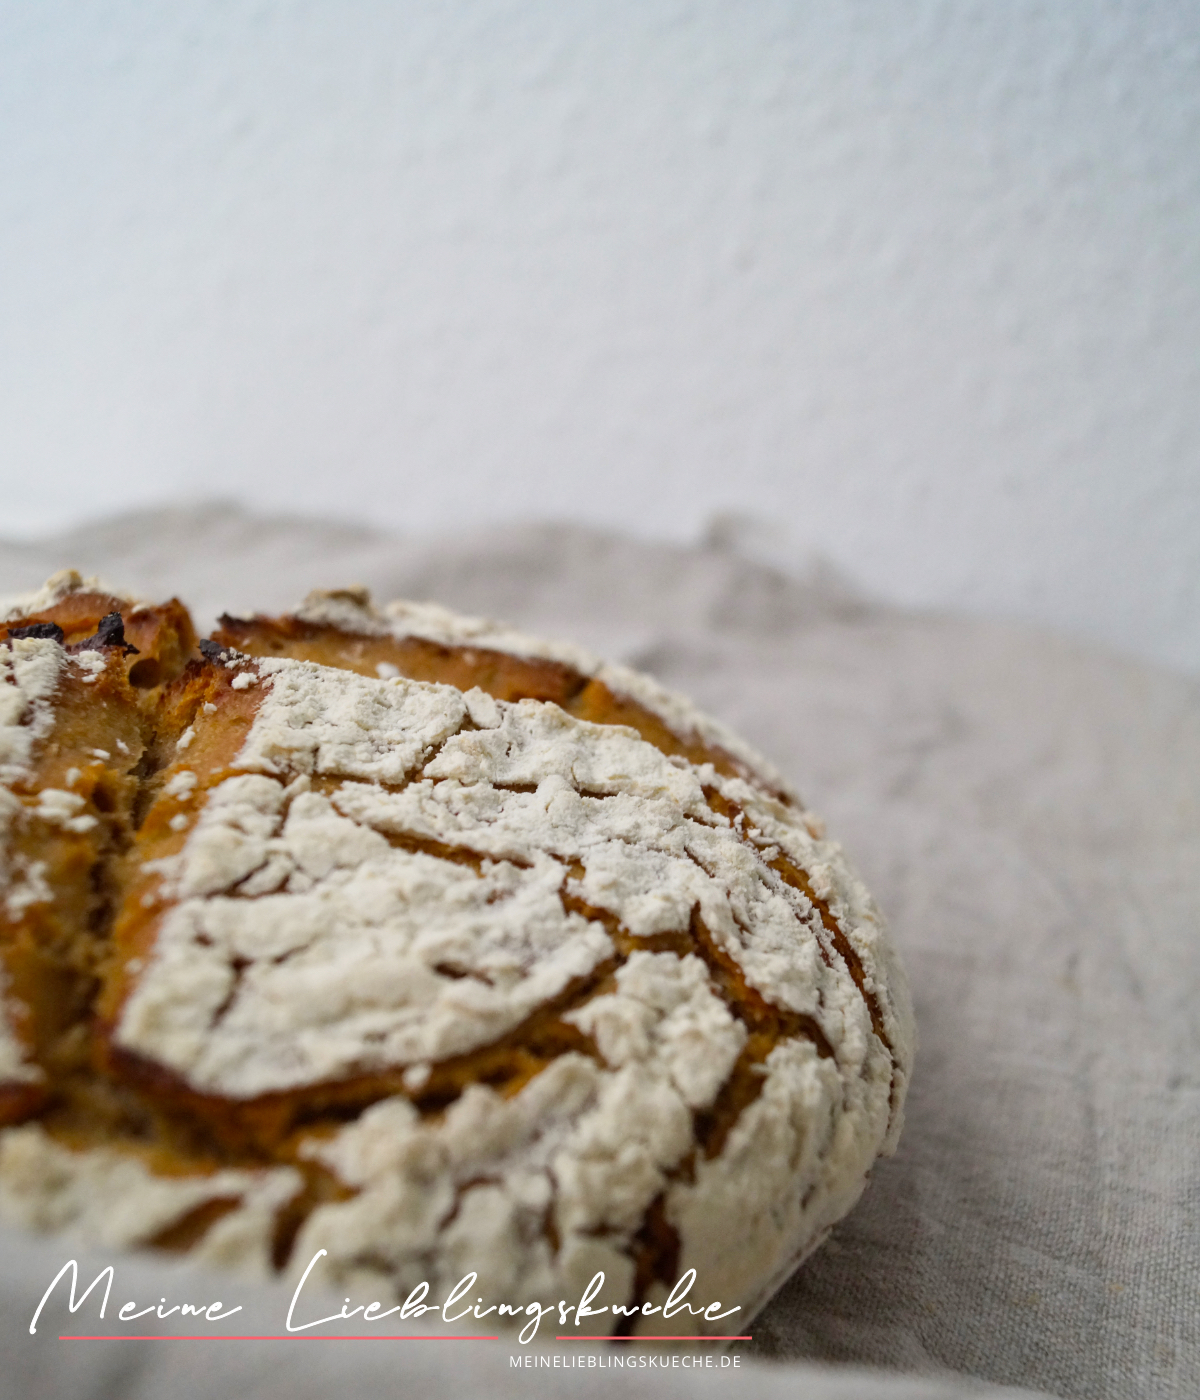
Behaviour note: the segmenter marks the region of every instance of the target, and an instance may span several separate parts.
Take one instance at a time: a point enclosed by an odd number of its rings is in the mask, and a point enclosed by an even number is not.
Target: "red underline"
[[[58,1339],[64,1341],[279,1341],[500,1341],[500,1336],[450,1335],[371,1334],[342,1336],[331,1334],[304,1336],[285,1334],[243,1335],[180,1334],[168,1335],[103,1334],[99,1335],[60,1335]],[[724,1336],[689,1335],[651,1335],[629,1336],[595,1335],[557,1335],[555,1341],[643,1342],[658,1341],[699,1342],[753,1340],[749,1334]]]
[[[186,1334],[158,1335],[104,1334],[100,1335],[59,1335],[59,1341],[274,1341],[346,1341],[500,1341],[499,1336],[465,1335],[461,1336],[437,1335],[383,1335],[375,1334],[342,1336],[331,1334],[300,1336],[287,1334],[239,1335]]]
[[[591,1336],[557,1335],[555,1341],[601,1341],[624,1342],[655,1341],[687,1341],[694,1342],[717,1341],[752,1340],[751,1335],[726,1336],[692,1335],[651,1335],[623,1336],[601,1335]]]

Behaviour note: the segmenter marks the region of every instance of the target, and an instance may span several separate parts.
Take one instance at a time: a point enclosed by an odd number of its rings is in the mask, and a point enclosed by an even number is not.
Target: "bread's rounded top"
[[[751,748],[651,680],[430,605],[397,604],[379,613],[359,590],[315,595],[290,618],[227,619],[192,658],[185,628],[158,617],[155,686],[130,684],[135,655],[112,644],[73,654],[69,638],[29,633],[83,612],[81,581],[17,612],[2,661],[24,677],[0,729],[8,818],[7,1028],[0,1052],[14,1127],[0,1137],[0,1212],[36,1214],[28,1185],[40,1154],[74,1182],[78,1227],[101,1231],[121,1214],[113,1181],[134,1168],[173,1185],[179,1211],[127,1240],[185,1244],[202,1254],[255,1253],[284,1269],[325,1247],[333,1280],[379,1273],[395,1290],[474,1269],[512,1303],[605,1270],[613,1302],[646,1301],[692,1266],[710,1291],[753,1307],[858,1196],[873,1158],[896,1142],[912,1054],[912,1016],[903,975],[868,895],[822,828]],[[90,589],[130,619],[146,607]],[[70,991],[55,1008],[48,967]]]

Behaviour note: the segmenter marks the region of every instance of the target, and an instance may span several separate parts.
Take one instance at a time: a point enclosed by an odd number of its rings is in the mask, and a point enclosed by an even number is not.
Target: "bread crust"
[[[229,619],[199,648],[182,604],[142,605],[72,576],[10,612],[8,654],[40,664],[15,723],[42,736],[6,777],[9,918],[0,945],[6,1015],[0,1062],[0,1184],[0,1213],[33,1226],[50,1215],[81,1230],[265,1271],[293,1269],[324,1247],[327,1281],[342,1286],[366,1276],[401,1296],[424,1277],[452,1282],[470,1268],[505,1302],[558,1295],[605,1271],[605,1300],[628,1309],[660,1298],[692,1266],[709,1292],[753,1309],[859,1196],[872,1160],[898,1137],[913,1050],[912,1014],[902,970],[866,890],[765,760],[679,699],[581,654],[415,604],[379,613],[360,592],[315,595],[292,617]],[[43,884],[21,903],[21,874],[41,861]],[[50,624],[62,637],[10,635]],[[125,634],[96,632],[116,612]],[[617,1331],[642,1324],[614,1312]],[[130,1204],[152,1189],[154,1210]]]

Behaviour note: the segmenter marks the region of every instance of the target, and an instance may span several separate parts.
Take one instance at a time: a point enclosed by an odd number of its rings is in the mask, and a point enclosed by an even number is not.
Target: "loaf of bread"
[[[602,1270],[597,1331],[655,1330],[631,1305],[658,1301],[692,1268],[699,1293],[751,1314],[858,1199],[875,1158],[897,1142],[915,1035],[904,975],[870,898],[818,821],[748,745],[646,677],[425,603],[374,608],[361,590],[314,595],[291,617],[227,618],[200,643],[181,603],[141,604],[66,572],[8,607],[0,632],[0,972],[0,1218],[97,1244],[182,1250],[217,1266],[292,1276],[323,1248],[323,1280],[403,1297],[422,1280],[442,1291],[474,1271],[478,1296],[516,1304],[575,1296]],[[672,1326],[726,1328],[683,1313]]]

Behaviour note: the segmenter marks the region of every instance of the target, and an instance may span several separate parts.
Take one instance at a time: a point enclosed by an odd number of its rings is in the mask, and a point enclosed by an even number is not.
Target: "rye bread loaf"
[[[644,676],[429,605],[395,604],[379,612],[360,591],[313,595],[293,617],[225,619],[199,644],[181,604],[141,605],[66,573],[7,609],[0,695],[0,968],[0,1215],[35,1229],[63,1229],[96,1243],[176,1249],[243,1271],[295,1273],[321,1248],[325,1280],[404,1295],[425,1279],[435,1294],[474,1270],[480,1296],[513,1304],[575,1296],[602,1269],[600,1331],[654,1330],[632,1307],[661,1300],[679,1275],[696,1268],[698,1292],[751,1313],[858,1198],[875,1157],[895,1146],[912,1059],[914,1023],[902,970],[867,892],[778,774],[738,738]]]

